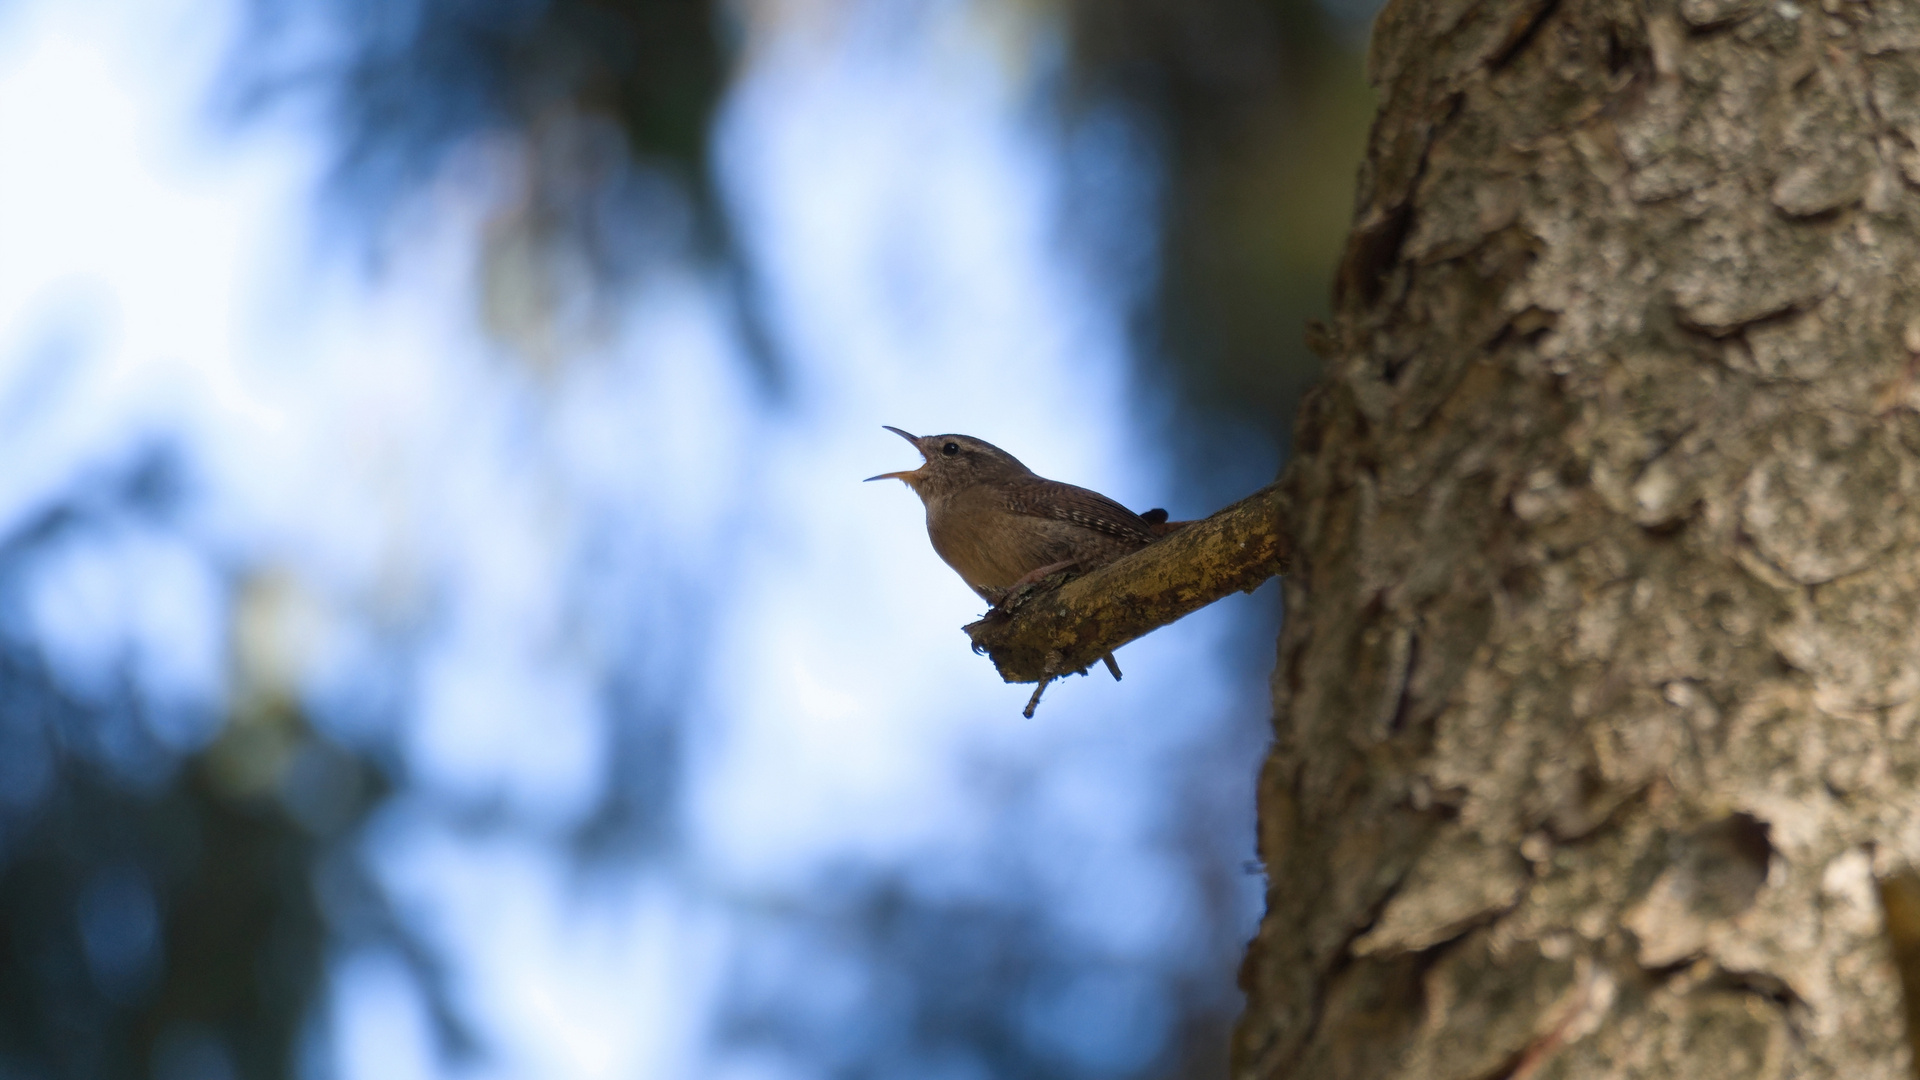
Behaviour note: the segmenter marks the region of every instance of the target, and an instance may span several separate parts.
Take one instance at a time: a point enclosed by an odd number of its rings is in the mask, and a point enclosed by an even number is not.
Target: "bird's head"
[[[886,430],[892,431],[914,445],[925,459],[917,469],[879,474],[867,480],[899,479],[908,484],[925,500],[932,500],[975,484],[1029,474],[1030,470],[1011,455],[987,442],[964,435],[950,434],[927,436],[914,436],[898,428],[887,426]]]

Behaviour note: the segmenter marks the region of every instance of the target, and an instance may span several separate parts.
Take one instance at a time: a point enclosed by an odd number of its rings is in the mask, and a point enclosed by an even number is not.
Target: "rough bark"
[[[1119,647],[1236,591],[1250,591],[1285,569],[1289,546],[1283,498],[1277,485],[1271,485],[1205,519],[1186,523],[1140,550],[1051,589],[1035,592],[1012,602],[1011,614],[995,614],[965,627],[976,651],[988,653],[1005,682],[1037,682],[1084,670]]]
[[[1920,523],[1911,509],[1920,474],[1920,194],[1920,12],[1910,3],[1580,0],[1395,0],[1376,22],[1370,73],[1382,95],[1336,295],[1327,378],[1306,404],[1286,479],[1296,540],[1274,685],[1276,738],[1260,784],[1260,847],[1269,872],[1268,910],[1241,972],[1249,1002],[1235,1038],[1235,1076],[1270,1078],[1905,1077],[1900,984],[1889,957],[1875,884],[1920,862]]]

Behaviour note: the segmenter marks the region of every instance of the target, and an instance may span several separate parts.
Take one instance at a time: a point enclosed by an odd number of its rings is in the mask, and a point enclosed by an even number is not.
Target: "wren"
[[[1182,523],[1167,523],[1164,509],[1138,514],[1093,491],[1038,476],[1010,454],[982,440],[958,434],[917,437],[895,427],[885,427],[913,444],[925,460],[918,469],[879,474],[867,480],[902,479],[925,504],[928,533],[935,551],[980,596],[1000,608],[1021,586],[1033,584],[1053,573],[1073,568],[1084,572],[1129,554]],[[1110,654],[1101,657],[1116,681],[1122,676],[1117,663]]]

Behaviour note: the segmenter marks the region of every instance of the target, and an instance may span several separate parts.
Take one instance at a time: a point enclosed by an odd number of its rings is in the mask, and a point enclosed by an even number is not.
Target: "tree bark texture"
[[[1306,404],[1286,478],[1296,541],[1274,683],[1275,739],[1260,782],[1260,848],[1269,873],[1268,910],[1241,972],[1249,1003],[1235,1036],[1235,1076],[1457,1080],[1743,1077],[1895,1078],[1909,1075],[1899,980],[1888,954],[1876,882],[1920,863],[1920,376],[1920,9],[1912,3],[1768,0],[1393,0],[1376,23],[1369,71],[1382,96],[1335,297],[1328,375]]]

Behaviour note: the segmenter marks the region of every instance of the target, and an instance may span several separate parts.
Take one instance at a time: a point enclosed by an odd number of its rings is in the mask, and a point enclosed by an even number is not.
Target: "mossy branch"
[[[1194,521],[1130,555],[1049,589],[1044,587],[1014,599],[1008,612],[998,612],[965,627],[976,652],[988,653],[1007,682],[1040,682],[1085,669],[1113,650],[1236,591],[1251,591],[1270,577],[1285,571],[1291,551],[1285,500],[1277,485],[1270,485],[1205,519]]]

